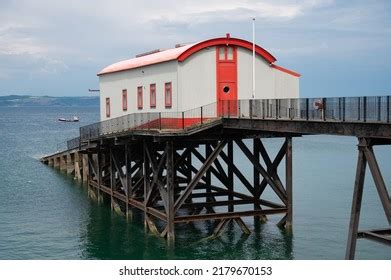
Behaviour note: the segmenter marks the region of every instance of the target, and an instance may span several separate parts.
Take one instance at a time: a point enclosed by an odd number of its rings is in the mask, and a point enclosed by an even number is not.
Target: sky
[[[391,1],[368,1],[304,0],[300,1],[274,0],[257,1],[247,0],[230,1],[222,0],[174,1],[92,0],[48,0],[0,0],[0,95],[18,94],[64,96],[87,96],[89,88],[98,89],[98,78],[95,74],[106,66],[118,61],[131,58],[140,53],[159,48],[172,48],[176,43],[195,42],[222,36],[229,32],[233,36],[252,41],[252,17],[256,18],[256,43],[271,52],[277,59],[277,64],[301,73],[300,92],[301,97],[351,96],[370,95],[391,95]]]

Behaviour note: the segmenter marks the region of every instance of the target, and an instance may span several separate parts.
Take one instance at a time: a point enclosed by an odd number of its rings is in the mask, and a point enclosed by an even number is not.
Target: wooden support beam
[[[87,183],[88,179],[89,170],[88,165],[88,155],[86,154],[82,154],[82,181],[83,183]]]
[[[81,154],[77,151],[75,152],[74,165],[75,173],[75,177],[77,181],[81,181],[82,179],[82,171]]]
[[[129,144],[125,144],[125,168],[126,172],[125,183],[126,205],[126,216],[127,220],[131,220],[132,218],[132,209],[129,205],[129,199],[131,196],[131,192],[133,188],[132,183],[132,175],[131,171],[132,157],[132,150]]]
[[[243,221],[241,218],[236,218],[234,219],[235,221],[239,226],[243,232],[244,234],[248,234],[248,236],[251,232],[249,228],[247,226]]]
[[[167,239],[170,245],[175,241],[174,219],[175,212],[174,205],[175,202],[174,199],[175,192],[174,187],[174,179],[175,175],[174,158],[174,143],[171,141],[166,141],[166,151],[167,157],[166,163],[167,181],[166,179],[167,185],[167,189],[166,193],[167,199],[166,207],[167,223]]]
[[[260,150],[265,162],[267,165],[267,169],[269,174],[278,174],[277,171],[279,165],[284,157],[286,153],[286,141],[284,141],[284,143],[280,149],[271,165],[270,164],[271,161],[262,142],[263,141],[257,140],[259,142],[260,146]],[[266,179],[264,178],[261,183],[259,189],[259,196],[261,196],[267,185],[268,184]]]
[[[194,188],[200,180],[201,178],[210,167],[215,159],[219,154],[222,150],[226,143],[225,139],[219,143],[215,149],[207,159],[195,175],[192,180],[189,184],[186,189],[180,196],[175,203],[175,214],[181,206],[192,192]]]
[[[391,225],[391,201],[382,175],[372,148],[371,146],[366,146],[364,150],[364,152],[366,159],[377,189],[385,214],[389,224]]]
[[[227,218],[226,219],[222,219],[218,224],[214,230],[213,235],[213,236],[217,237],[221,235],[226,226],[231,220],[232,219]]]
[[[234,172],[232,166],[233,165],[227,165],[228,181],[227,179],[228,184],[227,188],[229,191],[228,200],[233,200],[234,198],[233,194],[234,190]],[[231,139],[228,143],[227,148],[227,152],[228,158],[230,162],[233,162],[234,158],[233,149],[233,142]],[[228,212],[234,212],[234,206],[235,205],[232,204],[228,205]]]
[[[348,237],[346,253],[345,258],[348,259],[354,259],[356,247],[357,237],[359,222],[361,207],[363,190],[365,177],[366,165],[366,160],[363,149],[366,147],[360,146],[364,144],[362,139],[359,144],[359,152],[357,164],[355,184],[354,185],[354,189],[350,221]]]
[[[114,207],[114,201],[113,192],[117,190],[116,185],[115,171],[115,167],[114,163],[113,158],[114,157],[110,156],[110,185],[111,193],[110,191],[111,204],[111,208],[113,211]],[[110,150],[110,154],[112,154],[112,147]]]
[[[148,202],[147,197],[150,190],[150,166],[149,159],[147,153],[147,144],[145,140],[143,143],[143,164],[144,192],[144,228],[146,229],[148,228],[148,224],[147,219],[148,219],[147,208],[148,207],[147,202]]]
[[[98,184],[97,191],[98,195],[97,199],[98,203],[99,203],[103,202],[103,198],[102,198],[100,193],[100,189],[102,182],[102,154],[100,150],[101,149],[98,149],[97,156],[97,180]]]
[[[293,184],[292,153],[292,137],[287,137],[286,140],[287,145],[286,146],[286,155],[285,157],[286,161],[285,165],[286,169],[286,186],[287,202],[286,207],[287,205],[287,219],[285,224],[285,228],[288,230],[292,230],[293,220],[293,205],[292,207],[293,199]]]
[[[267,182],[272,188],[277,195],[285,205],[287,203],[287,199],[285,191],[281,185],[280,185],[272,179],[265,169],[261,166],[259,162],[257,162],[253,155],[245,144],[240,140],[236,140],[236,142],[239,147],[250,161],[251,161],[253,165],[258,171],[266,180]]]
[[[221,213],[211,213],[195,215],[190,215],[176,216],[175,218],[175,222],[178,223],[193,221],[208,220],[220,220],[226,218],[250,217],[253,216],[266,215],[279,214],[286,213],[287,209],[284,207],[285,208],[267,209],[262,210],[244,211],[240,211],[229,213],[231,212]]]
[[[225,162],[232,170],[236,176],[242,183],[251,194],[254,195],[254,188],[252,185],[242,173],[236,166],[233,161],[230,160],[227,154],[223,153],[225,152],[223,150],[220,154],[220,156]]]

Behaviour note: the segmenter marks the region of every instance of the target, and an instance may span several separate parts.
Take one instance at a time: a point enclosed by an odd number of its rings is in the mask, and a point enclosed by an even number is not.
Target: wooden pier
[[[188,112],[181,112],[167,116],[162,113],[147,113],[130,115],[82,127],[78,137],[69,141],[67,150],[42,158],[42,162],[61,170],[88,184],[90,195],[100,202],[107,196],[110,200],[111,208],[131,219],[133,211],[141,211],[144,215],[144,224],[146,229],[168,239],[169,244],[175,241],[175,224],[211,220],[215,221],[214,235],[221,235],[229,222],[236,222],[244,232],[249,235],[250,231],[242,217],[252,217],[266,221],[268,215],[281,215],[278,225],[290,231],[293,225],[292,184],[292,138],[306,135],[323,134],[353,136],[358,138],[358,154],[357,173],[355,182],[346,258],[354,259],[357,238],[367,238],[391,246],[391,201],[372,147],[376,145],[391,145],[390,97],[380,97],[261,100],[227,101],[218,115],[211,105],[193,110],[191,123],[187,118]],[[358,227],[364,184],[365,169],[368,164],[389,224],[382,229],[359,231]],[[283,144],[273,159],[262,141],[267,138],[284,138]],[[252,164],[251,176],[238,168],[238,151]],[[275,194],[276,200],[265,199],[263,195],[267,187]],[[321,109],[315,109],[311,104],[315,101],[322,104]],[[285,173],[285,180],[280,179],[281,172]],[[278,168],[283,160],[285,168]]]

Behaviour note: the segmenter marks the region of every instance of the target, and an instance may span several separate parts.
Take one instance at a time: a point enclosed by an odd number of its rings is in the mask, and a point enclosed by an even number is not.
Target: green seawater
[[[0,111],[0,259],[343,259],[345,250],[357,156],[356,139],[351,137],[319,136],[307,136],[293,139],[294,173],[294,224],[292,236],[276,228],[280,216],[270,217],[267,224],[254,223],[252,218],[243,219],[253,232],[249,235],[243,235],[239,227],[231,224],[220,238],[208,239],[214,227],[213,222],[199,222],[191,224],[181,224],[176,227],[176,243],[174,248],[168,248],[164,240],[145,232],[141,215],[136,213],[132,222],[127,222],[123,217],[111,212],[109,205],[99,205],[88,198],[86,188],[67,176],[39,162],[40,157],[55,151],[58,143],[77,135],[79,126],[97,121],[99,117],[99,108],[66,107],[12,108],[2,107]],[[388,226],[373,181],[368,171],[364,195],[360,228],[381,228]],[[391,248],[370,241],[358,240],[357,259],[391,259]],[[391,186],[391,147],[384,146],[374,148],[386,182]],[[251,179],[252,171],[249,162],[235,149],[238,167]],[[276,153],[283,139],[269,139],[264,142],[273,157]],[[59,123],[55,120],[60,117],[71,117],[74,113],[80,117],[81,123]],[[266,197],[273,198],[272,192],[268,191]],[[285,179],[281,165],[281,178]],[[238,190],[243,187],[236,181]]]

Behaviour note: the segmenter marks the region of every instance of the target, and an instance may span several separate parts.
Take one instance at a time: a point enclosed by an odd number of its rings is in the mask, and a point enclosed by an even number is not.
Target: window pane
[[[219,47],[219,60],[225,60],[225,47]]]
[[[227,59],[229,60],[233,60],[233,48],[232,47],[228,47],[227,50],[228,51],[227,54]]]

